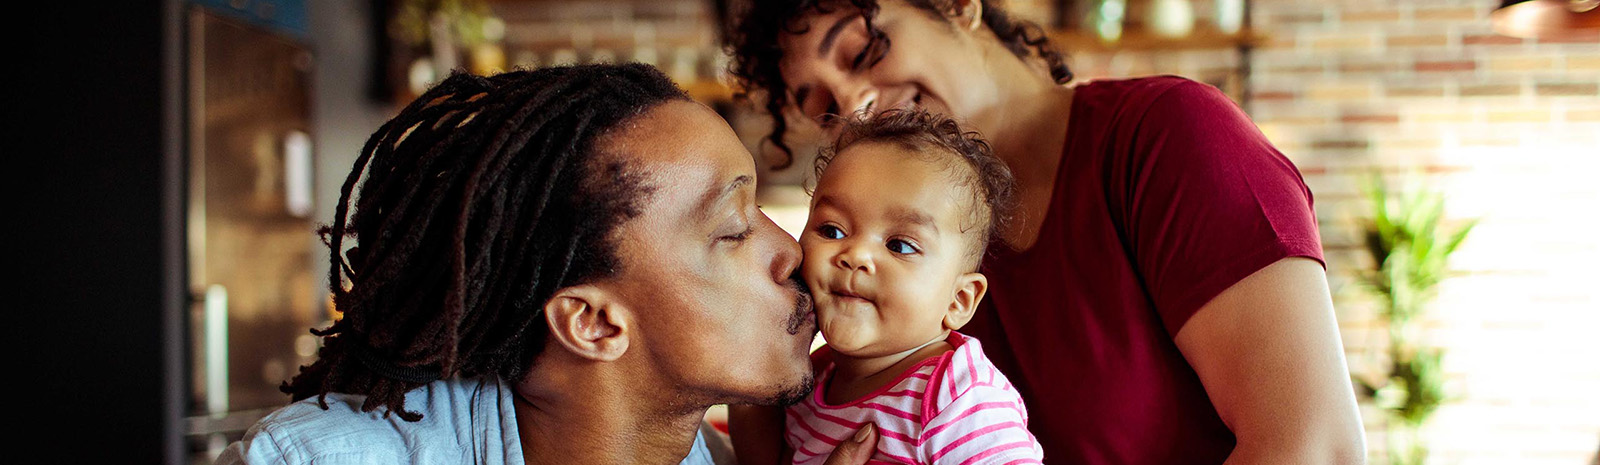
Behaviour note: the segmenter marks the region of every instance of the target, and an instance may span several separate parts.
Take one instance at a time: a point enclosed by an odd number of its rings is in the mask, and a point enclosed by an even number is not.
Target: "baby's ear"
[[[957,330],[969,322],[987,291],[987,278],[982,273],[970,272],[957,277],[956,291],[952,302],[944,318],[944,325],[946,329]]]

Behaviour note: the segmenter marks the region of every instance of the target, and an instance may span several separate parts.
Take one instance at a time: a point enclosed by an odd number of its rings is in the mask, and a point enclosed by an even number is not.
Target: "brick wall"
[[[1389,2],[1358,0],[1254,0],[1253,25],[1268,38],[1252,57],[1250,114],[1276,145],[1298,165],[1315,195],[1344,341],[1353,372],[1361,374],[1378,365],[1386,337],[1369,300],[1354,282],[1354,273],[1372,265],[1359,246],[1356,221],[1366,213],[1357,185],[1365,174],[1377,168],[1394,184],[1412,180],[1445,191],[1451,220],[1484,218],[1453,262],[1462,275],[1445,282],[1426,323],[1429,339],[1447,350],[1445,363],[1452,399],[1439,411],[1426,434],[1433,442],[1433,463],[1589,463],[1600,443],[1600,292],[1600,175],[1600,33],[1563,40],[1522,40],[1493,34],[1487,17],[1497,2],[1480,0],[1408,0]],[[1229,50],[1146,53],[1078,53],[1072,60],[1083,78],[1172,73],[1221,84],[1240,56]],[[1381,463],[1384,456],[1383,412],[1364,406],[1372,459]],[[1204,16],[1210,5],[1196,1],[1196,12]]]

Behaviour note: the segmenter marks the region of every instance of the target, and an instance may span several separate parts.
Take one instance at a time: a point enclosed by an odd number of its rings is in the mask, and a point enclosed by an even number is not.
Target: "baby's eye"
[[[843,231],[834,225],[829,224],[825,224],[817,227],[817,232],[823,237],[829,239],[842,239],[844,235]]]
[[[897,254],[910,254],[918,252],[915,246],[907,241],[899,239],[891,239],[886,244],[888,249]]]

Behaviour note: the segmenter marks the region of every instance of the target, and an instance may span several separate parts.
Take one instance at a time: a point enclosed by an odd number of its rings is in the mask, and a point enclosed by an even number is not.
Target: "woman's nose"
[[[861,118],[869,116],[880,95],[878,90],[873,86],[863,83],[858,83],[843,92],[834,94],[840,96],[839,108],[843,114],[839,115],[846,118]]]

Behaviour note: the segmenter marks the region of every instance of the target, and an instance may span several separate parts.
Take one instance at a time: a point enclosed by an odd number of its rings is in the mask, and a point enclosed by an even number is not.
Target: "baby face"
[[[981,298],[983,286],[977,287],[977,299],[962,300],[961,291],[972,292],[969,280],[982,278],[971,270],[970,248],[978,229],[962,231],[971,197],[966,188],[959,185],[952,170],[964,168],[911,152],[907,147],[891,143],[868,142],[849,146],[834,158],[815,187],[808,225],[799,240],[804,253],[802,273],[814,296],[819,327],[832,350],[854,357],[884,356],[913,349],[966,322],[965,316],[946,321],[946,317]]]

